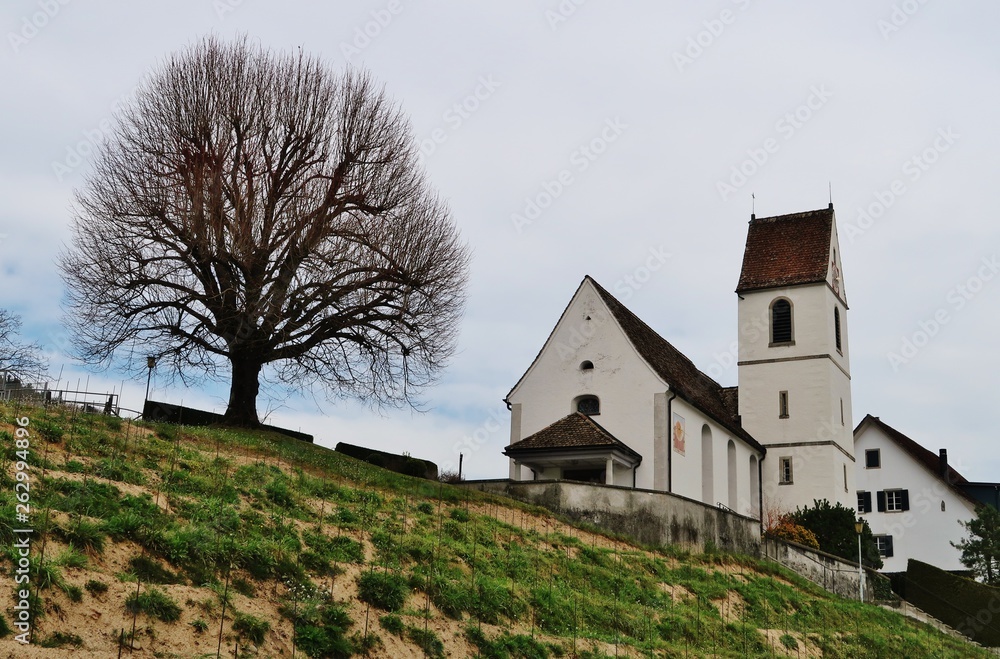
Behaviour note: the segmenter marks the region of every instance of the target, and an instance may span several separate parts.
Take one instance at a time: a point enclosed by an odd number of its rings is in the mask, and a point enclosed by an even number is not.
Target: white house
[[[951,545],[967,535],[960,522],[972,519],[978,502],[962,488],[969,482],[948,464],[946,449],[935,454],[874,416],[867,415],[854,431],[857,460],[857,512],[871,527],[883,559],[885,572],[901,572],[906,570],[908,559],[913,558],[946,570],[966,570],[960,561],[960,551]]]
[[[512,480],[571,479],[665,491],[758,517],[762,504],[789,510],[822,498],[854,507],[854,465],[845,295],[842,282],[835,218],[831,208],[770,218],[751,217],[739,286],[739,387],[721,387],[590,277],[585,277],[532,364],[505,399],[511,411],[511,444],[506,448]]]

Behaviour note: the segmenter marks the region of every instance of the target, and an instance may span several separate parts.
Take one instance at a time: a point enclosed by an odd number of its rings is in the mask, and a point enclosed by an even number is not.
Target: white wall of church
[[[857,490],[871,492],[873,512],[858,515],[867,521],[874,535],[891,535],[894,555],[883,559],[883,572],[905,572],[908,559],[913,558],[946,570],[966,570],[960,560],[960,551],[952,546],[951,542],[959,542],[966,534],[959,522],[971,520],[976,515],[973,504],[957,493],[924,465],[918,462],[876,427],[869,426],[860,433],[856,441],[857,459]],[[908,491],[910,510],[898,512],[877,512],[876,493],[882,490],[904,489]],[[869,449],[879,449],[881,466],[877,468],[865,468],[865,451]]]
[[[739,406],[743,427],[769,449],[764,465],[765,508],[785,510],[811,505],[814,500],[825,499],[850,507],[854,506],[854,446],[849,364],[847,310],[828,285],[824,283],[744,293],[739,301]],[[792,306],[793,345],[770,346],[770,307],[779,298],[788,299]],[[794,476],[791,484],[779,484],[780,457],[792,457]],[[839,309],[841,325],[841,350],[836,349],[834,308]],[[787,392],[787,418],[781,418],[780,392]],[[782,446],[782,444],[816,443],[816,446]],[[847,490],[844,486],[844,467],[847,471]]]
[[[550,342],[508,398],[512,404],[521,404],[519,436],[510,438],[512,442],[525,438],[574,411],[574,400],[581,395],[596,395],[600,401],[600,413],[591,418],[644,457],[636,475],[636,487],[653,489],[654,453],[654,393],[666,391],[667,387],[637,354],[590,284],[585,283],[554,330]],[[616,484],[631,486],[631,473],[622,474],[615,470]],[[594,369],[581,370],[583,361],[593,362]]]

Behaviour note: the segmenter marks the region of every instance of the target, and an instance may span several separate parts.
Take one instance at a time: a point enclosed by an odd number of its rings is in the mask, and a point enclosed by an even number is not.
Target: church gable
[[[830,273],[831,246],[834,241],[834,214],[831,208],[766,218],[753,218],[750,223],[737,293],[827,281]]]

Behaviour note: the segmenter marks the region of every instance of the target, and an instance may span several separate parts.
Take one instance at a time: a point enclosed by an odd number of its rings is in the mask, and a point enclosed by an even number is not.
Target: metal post
[[[149,393],[151,378],[152,371],[155,366],[156,362],[156,358],[151,356],[147,357],[147,364],[148,372],[146,392],[144,402],[144,411],[145,409],[145,403],[148,402]]]
[[[859,574],[859,598],[861,602],[864,602],[864,577],[862,563],[862,556],[861,537],[864,526],[864,522],[856,522],[856,529],[858,536]]]

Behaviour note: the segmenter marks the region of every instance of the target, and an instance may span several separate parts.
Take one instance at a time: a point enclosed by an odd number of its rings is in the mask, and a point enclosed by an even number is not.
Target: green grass
[[[548,532],[528,521],[542,510],[476,492],[385,471],[313,445],[266,432],[154,425],[110,420],[104,416],[31,411],[53,439],[41,445],[61,452],[46,477],[39,474],[33,508],[61,513],[46,531],[38,518],[36,543],[48,533],[68,546],[43,563],[32,557],[32,584],[42,586],[50,613],[88,595],[105,600],[114,571],[131,583],[125,611],[146,614],[148,628],[180,619],[184,608],[156,584],[183,583],[208,590],[184,604],[198,614],[189,633],[217,631],[224,592],[233,638],[265,647],[271,632],[293,633],[300,654],[310,657],[346,657],[372,651],[390,634],[432,657],[443,654],[442,636],[424,632],[425,615],[433,619],[434,629],[450,628],[481,657],[557,657],[570,654],[575,641],[578,656],[604,656],[585,650],[593,642],[616,644],[631,656],[767,656],[820,651],[826,656],[987,657],[982,651],[878,608],[840,599],[774,565],[716,550],[697,555],[677,547],[639,547],[581,526]],[[10,487],[0,491],[0,538],[9,548],[14,519]],[[130,565],[99,573],[110,543],[129,543]],[[287,620],[255,618],[244,611],[244,598],[270,600]],[[371,607],[369,623],[352,618],[340,592]],[[726,619],[718,608],[727,597],[743,603],[738,613]],[[58,615],[44,617],[44,634],[82,632],[58,628]],[[0,404],[0,415],[9,423],[13,409]],[[503,633],[481,631],[479,623],[499,627]],[[84,587],[67,585],[63,570]],[[259,648],[261,656],[277,653],[273,646]],[[8,570],[18,557],[5,553]]]

